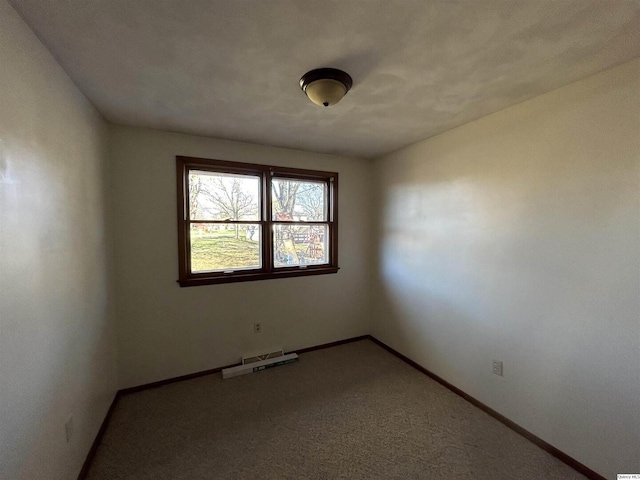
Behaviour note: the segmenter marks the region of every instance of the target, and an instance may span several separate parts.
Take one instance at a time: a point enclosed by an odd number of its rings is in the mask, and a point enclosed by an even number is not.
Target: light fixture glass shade
[[[300,80],[300,87],[314,104],[326,107],[333,105],[340,101],[350,89],[353,83],[352,78],[344,71],[333,68],[321,68],[307,72]]]
[[[308,97],[314,104],[326,107],[338,103],[344,96],[347,92],[346,86],[342,83],[336,80],[330,79],[321,79],[313,82],[306,86],[306,90],[305,91]]]

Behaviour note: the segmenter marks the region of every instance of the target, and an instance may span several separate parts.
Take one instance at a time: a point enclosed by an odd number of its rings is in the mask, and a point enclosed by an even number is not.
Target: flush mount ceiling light
[[[314,104],[327,107],[338,103],[350,89],[353,82],[351,76],[345,72],[337,69],[329,68],[321,68],[307,72],[300,80],[300,86],[307,96]]]

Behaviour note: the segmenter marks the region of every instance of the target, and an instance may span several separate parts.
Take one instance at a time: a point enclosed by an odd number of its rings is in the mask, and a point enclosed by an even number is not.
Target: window
[[[177,163],[179,257],[179,282],[182,287],[198,285],[333,273],[338,272],[337,217],[338,174],[336,173],[185,157],[178,156]]]

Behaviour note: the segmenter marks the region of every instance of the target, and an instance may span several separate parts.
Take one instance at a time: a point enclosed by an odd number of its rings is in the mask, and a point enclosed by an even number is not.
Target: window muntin
[[[330,273],[337,273],[337,192],[338,173],[183,157],[177,157],[179,252],[179,284],[185,286]]]

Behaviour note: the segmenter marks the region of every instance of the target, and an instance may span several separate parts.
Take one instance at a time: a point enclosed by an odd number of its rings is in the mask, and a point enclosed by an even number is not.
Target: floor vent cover
[[[283,365],[287,365],[298,361],[298,356],[295,352],[283,355],[277,356],[273,358],[262,360],[227,368],[222,370],[222,375],[223,379],[230,378],[250,373],[260,372],[260,371]]]
[[[257,362],[275,358],[280,357],[284,355],[283,349],[281,348],[265,353],[259,354],[246,357],[242,357],[242,364],[244,365]]]

